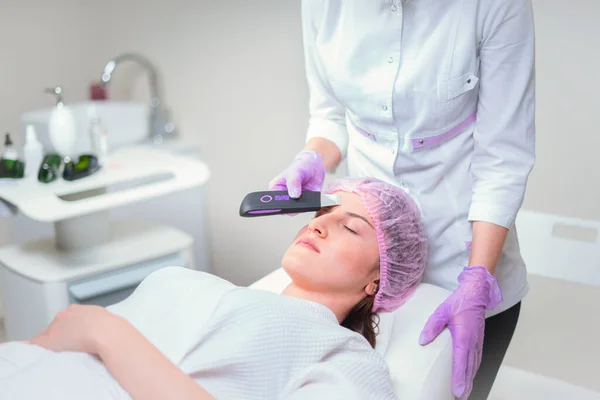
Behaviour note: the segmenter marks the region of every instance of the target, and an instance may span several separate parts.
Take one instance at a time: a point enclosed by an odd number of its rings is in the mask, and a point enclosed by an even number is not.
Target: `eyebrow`
[[[357,218],[362,220],[366,222],[371,228],[375,229],[371,223],[364,217],[358,214],[350,212],[345,212],[345,214],[351,217]]]

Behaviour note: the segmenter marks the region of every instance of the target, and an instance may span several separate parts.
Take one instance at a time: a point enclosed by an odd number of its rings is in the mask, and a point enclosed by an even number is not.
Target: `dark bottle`
[[[13,143],[10,136],[10,133],[6,133],[5,138],[4,147],[5,147],[3,156],[0,160],[0,178],[12,178],[16,179],[23,178],[24,174],[24,163],[18,159],[18,152],[14,148]]]

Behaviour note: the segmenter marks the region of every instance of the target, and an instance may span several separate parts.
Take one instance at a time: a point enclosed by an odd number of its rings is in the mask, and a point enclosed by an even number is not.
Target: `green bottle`
[[[24,174],[24,163],[18,159],[18,152],[14,149],[12,139],[11,141],[10,133],[6,133],[5,138],[4,147],[5,147],[3,156],[0,160],[0,178],[9,178],[18,179],[23,178]]]

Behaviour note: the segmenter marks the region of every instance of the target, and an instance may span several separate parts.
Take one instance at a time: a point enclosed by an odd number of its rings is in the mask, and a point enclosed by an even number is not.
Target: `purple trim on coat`
[[[426,147],[431,147],[435,146],[448,139],[460,133],[466,129],[469,125],[475,121],[476,117],[476,111],[475,111],[459,124],[450,130],[440,135],[431,137],[419,138],[411,139],[413,149],[418,149]]]

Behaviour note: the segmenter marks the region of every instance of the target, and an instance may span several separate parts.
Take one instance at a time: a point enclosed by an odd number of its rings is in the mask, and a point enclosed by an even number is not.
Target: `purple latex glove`
[[[326,172],[324,163],[319,153],[312,150],[304,150],[297,154],[290,166],[279,175],[272,180],[269,184],[269,190],[287,190],[290,197],[295,198],[300,197],[302,190],[317,191],[321,191],[325,177]]]
[[[474,377],[480,366],[484,336],[485,318],[485,311],[493,309],[502,299],[501,291],[496,279],[483,266],[472,266],[464,269],[458,277],[459,286],[435,311],[428,320],[421,334],[419,341],[422,346],[428,344],[436,338],[443,330],[447,326],[451,334],[453,345],[453,367],[452,388],[454,396],[462,400],[467,399],[471,392]]]

